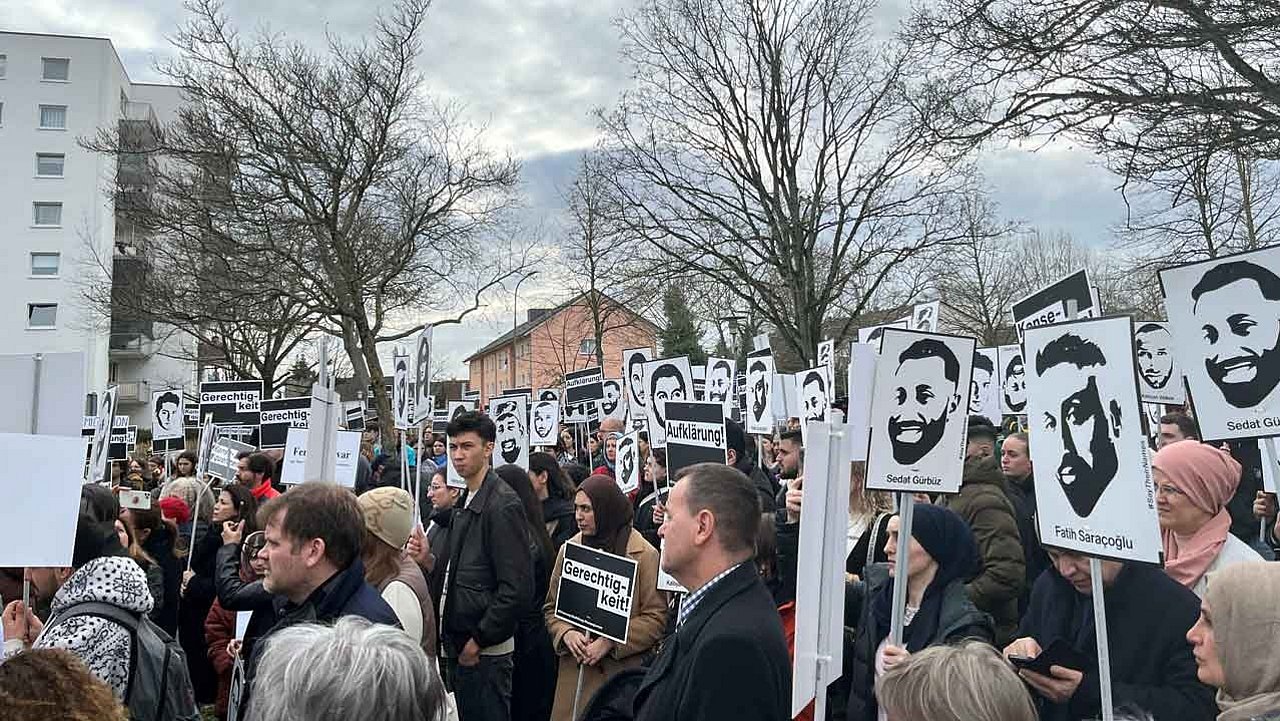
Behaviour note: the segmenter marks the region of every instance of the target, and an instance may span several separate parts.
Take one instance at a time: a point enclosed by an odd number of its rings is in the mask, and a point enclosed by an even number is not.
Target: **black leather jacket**
[[[481,648],[496,645],[514,636],[520,616],[534,603],[533,563],[524,512],[519,496],[490,469],[470,504],[465,494],[454,507],[450,530],[450,551],[440,636],[443,643],[448,644],[451,654],[457,654],[469,640],[474,639]]]

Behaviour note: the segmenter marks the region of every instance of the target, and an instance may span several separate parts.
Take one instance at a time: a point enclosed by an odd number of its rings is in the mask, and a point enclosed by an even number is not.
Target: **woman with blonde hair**
[[[889,721],[1036,721],[1038,717],[1034,704],[1024,684],[1010,665],[988,644],[976,641],[968,641],[955,645],[939,645],[922,650],[885,672],[876,685],[876,696]]]

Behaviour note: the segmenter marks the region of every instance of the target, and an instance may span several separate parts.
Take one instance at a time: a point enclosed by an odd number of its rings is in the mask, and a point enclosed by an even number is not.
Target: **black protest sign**
[[[564,545],[555,612],[557,618],[595,636],[602,636],[624,645],[627,641],[630,616],[637,574],[637,561],[603,552],[570,542]]]
[[[523,387],[519,388],[510,388],[503,391],[498,395],[501,397],[524,396],[528,398],[532,398],[533,390],[531,387]]]
[[[443,434],[446,432],[449,420],[449,414],[448,410],[437,410],[433,412],[432,421],[432,432],[436,434]]]
[[[675,478],[680,470],[688,466],[704,462],[727,463],[727,446],[723,404],[715,402],[668,401],[665,405],[667,420],[666,448],[668,463],[668,478]]]
[[[1011,309],[1014,322],[1020,337],[1027,328],[1045,326],[1085,317],[1097,316],[1087,271],[1082,270],[1065,277],[1015,302]],[[1069,317],[1068,313],[1072,303],[1075,308],[1075,317]]]
[[[345,426],[347,430],[356,431],[363,431],[365,428],[365,410],[363,401],[357,401],[350,406],[344,405],[344,412]]]
[[[310,396],[263,400],[261,404],[261,430],[259,447],[263,449],[285,448],[289,428],[308,428],[309,424],[311,401]],[[356,409],[359,416],[360,411]]]
[[[231,437],[254,446],[258,444],[261,419],[262,381],[212,381],[202,383],[200,387],[200,414],[202,418],[212,415],[212,422],[217,429],[220,437]]]
[[[255,447],[233,439],[220,437],[214,443],[210,452],[207,469],[207,473],[226,481],[234,481],[237,475],[239,454],[243,452],[255,452]]]
[[[463,392],[463,400],[467,400],[478,401],[481,395],[481,390],[469,390]]]
[[[603,378],[603,373],[600,365],[582,370],[570,372],[565,375],[565,405],[572,405],[604,399]]]
[[[130,447],[128,442],[129,438],[129,427],[125,426],[113,426],[110,433],[108,449],[108,459],[113,461],[128,460]]]
[[[183,421],[185,430],[199,430],[201,427],[201,419],[198,395],[193,394],[183,391]]]

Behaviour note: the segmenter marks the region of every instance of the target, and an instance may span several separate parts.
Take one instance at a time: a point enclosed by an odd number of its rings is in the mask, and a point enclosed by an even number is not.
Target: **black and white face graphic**
[[[393,382],[395,409],[395,415],[397,420],[408,418],[408,360],[407,356],[397,356],[394,361],[394,375]]]
[[[648,349],[632,349],[624,352],[624,371],[631,414],[636,417],[643,415],[646,409],[647,397],[644,381],[644,364],[651,358]]]
[[[1154,389],[1162,389],[1167,386],[1172,376],[1174,362],[1172,336],[1166,328],[1159,324],[1149,323],[1139,327],[1135,333],[1135,347],[1139,376],[1146,385]]]
[[[932,332],[936,329],[935,308],[933,304],[915,306],[913,317],[912,329],[927,332]]]
[[[114,422],[115,400],[115,390],[110,390],[100,395],[95,424],[94,447],[91,456],[91,470],[96,476],[90,480],[100,481],[105,470],[106,457],[109,446],[112,427]]]
[[[157,397],[154,407],[154,422],[153,437],[165,439],[182,436],[182,424],[181,399],[177,392],[167,391]]]
[[[1061,457],[1055,472],[1059,483],[1076,514],[1082,517],[1090,515],[1102,494],[1115,477],[1119,464],[1116,442],[1120,437],[1123,420],[1118,399],[1103,397],[1099,391],[1099,375],[1106,372],[1114,372],[1098,345],[1075,334],[1066,332],[1046,344],[1035,358],[1035,371],[1044,389],[1054,397],[1041,418],[1030,419],[1032,424],[1040,424],[1045,433],[1036,435],[1035,442],[1052,447],[1055,451],[1046,455]]]
[[[615,379],[604,379],[602,384],[604,397],[601,403],[601,412],[607,417],[613,417],[617,414],[622,397],[621,387],[619,381]]]
[[[955,412],[961,401],[959,387],[960,365],[955,355],[946,344],[936,339],[924,338],[911,343],[898,357],[894,378],[892,411],[888,419],[888,433],[894,459],[899,465],[912,465],[917,463],[937,447],[945,432],[950,414]]]
[[[616,450],[617,480],[619,484],[626,484],[631,478],[636,469],[636,449],[634,436],[626,435],[619,439]]]
[[[558,402],[559,398],[558,392],[554,389],[543,389],[539,391],[538,400],[541,401],[553,401]]]
[[[834,341],[828,340],[818,344],[817,352],[817,366],[832,367],[834,364],[833,358],[834,348]]]
[[[660,364],[654,368],[649,384],[648,391],[650,397],[652,418],[659,424],[665,427],[665,420],[662,408],[667,401],[683,401],[689,399],[689,390],[686,386],[685,380],[680,371],[674,364]]]
[[[417,342],[415,364],[415,385],[418,396],[416,405],[422,404],[429,395],[430,379],[430,352],[431,348],[430,337],[430,330],[426,329],[420,334]]]
[[[1011,358],[1005,368],[1005,375],[1002,389],[1005,405],[1009,410],[1015,413],[1022,413],[1026,404],[1026,385],[1025,368],[1021,353]]]
[[[558,423],[558,404],[554,401],[537,401],[533,408],[532,419],[533,441],[535,445],[553,445],[556,430]],[[551,443],[545,442],[548,437],[552,439]]]
[[[731,362],[725,359],[716,359],[707,370],[706,389],[706,401],[727,403],[732,394],[733,386],[733,367]]]
[[[521,458],[526,435],[521,410],[517,402],[506,401],[496,404],[496,414],[495,418],[496,432],[496,448],[502,460],[508,464],[517,463]]]
[[[764,415],[768,409],[770,389],[769,369],[764,361],[756,359],[749,363],[748,380],[749,409],[755,421],[765,421]]]
[[[984,413],[984,407],[991,391],[991,386],[995,378],[995,366],[989,357],[980,353],[975,353],[974,358],[973,377],[971,383],[969,399],[969,415],[980,415]]]
[[[802,375],[800,385],[800,393],[802,420],[806,422],[812,421],[821,422],[828,420],[828,410],[827,383],[824,372],[820,369],[811,369]]]
[[[1206,373],[1227,403],[1236,408],[1253,408],[1269,397],[1280,382],[1280,278],[1264,267],[1247,261],[1235,261],[1218,265],[1207,271],[1191,291],[1193,318],[1199,330],[1200,349]]]

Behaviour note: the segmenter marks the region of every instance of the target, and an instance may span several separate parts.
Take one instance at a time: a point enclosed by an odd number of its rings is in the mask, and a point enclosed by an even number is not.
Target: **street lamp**
[[[513,321],[512,338],[511,387],[516,387],[516,353],[517,345],[516,330],[518,326],[518,294],[520,285],[526,280],[538,274],[538,271],[534,270],[522,275],[516,284],[513,296]],[[532,384],[532,353],[530,347],[530,384]]]

